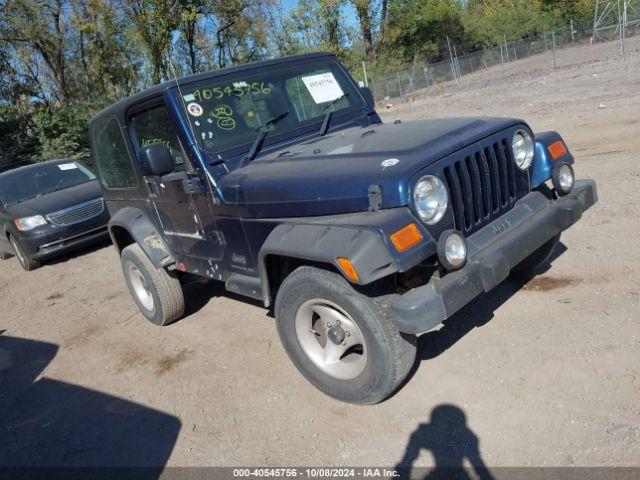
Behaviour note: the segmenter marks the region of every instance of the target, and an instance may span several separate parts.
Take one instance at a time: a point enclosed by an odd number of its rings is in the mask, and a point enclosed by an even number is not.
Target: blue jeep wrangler
[[[351,403],[370,404],[384,400],[400,385],[414,363],[417,335],[431,330],[483,292],[489,292],[511,274],[528,275],[551,256],[562,231],[573,225],[598,199],[592,180],[574,181],[573,158],[557,132],[534,133],[523,120],[496,118],[450,118],[384,125],[376,112],[370,90],[359,87],[332,54],[316,53],[249,64],[166,82],[112,105],[95,116],[90,124],[92,148],[111,218],[109,232],[120,254],[125,280],[141,312],[152,322],[163,326],[183,316],[185,303],[181,282],[194,275],[224,282],[228,291],[259,300],[274,311],[279,336],[293,363],[311,383],[328,395]]]

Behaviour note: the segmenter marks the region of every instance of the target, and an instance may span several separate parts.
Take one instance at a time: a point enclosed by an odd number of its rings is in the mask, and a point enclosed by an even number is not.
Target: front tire
[[[121,261],[124,275],[128,288],[140,311],[148,320],[157,325],[167,325],[181,318],[184,313],[185,305],[183,291],[179,280],[164,269],[155,267],[138,244],[133,244],[122,250]]]
[[[10,238],[10,242],[14,250],[16,256],[20,264],[25,271],[31,271],[36,269],[40,267],[41,265],[39,261],[33,259],[27,254],[24,251],[17,240],[12,236]]]
[[[295,366],[314,386],[326,394],[341,401],[357,404],[375,404],[387,398],[406,377],[415,360],[416,350],[415,337],[402,335],[391,322],[384,297],[373,298],[358,292],[339,274],[318,268],[305,266],[297,269],[286,278],[278,291],[275,304],[276,323],[281,342]]]

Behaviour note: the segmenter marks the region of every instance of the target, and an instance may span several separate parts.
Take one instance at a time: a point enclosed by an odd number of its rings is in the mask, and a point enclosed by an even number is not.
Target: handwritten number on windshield
[[[217,87],[197,89],[192,93],[195,99],[202,101],[203,100],[220,99],[226,96],[230,96],[241,97],[245,95],[256,95],[260,94],[267,95],[271,94],[271,89],[262,82],[258,82],[248,83],[241,81],[230,85]]]

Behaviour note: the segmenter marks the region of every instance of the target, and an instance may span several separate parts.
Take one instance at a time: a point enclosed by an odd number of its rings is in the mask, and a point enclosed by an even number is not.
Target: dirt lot
[[[383,111],[386,120],[461,115],[500,115],[525,117],[536,131],[559,130],[577,157],[576,174],[597,180],[601,201],[562,238],[563,245],[549,270],[523,287],[508,282],[470,305],[440,328],[419,340],[419,360],[407,385],[391,399],[375,407],[352,407],[322,396],[297,373],[279,344],[273,319],[258,305],[241,301],[214,284],[189,286],[190,316],[167,328],[158,328],[142,320],[127,292],[114,250],[106,245],[66,258],[29,274],[20,270],[15,258],[0,264],[0,355],[0,368],[10,367],[0,394],[0,408],[18,399],[10,411],[0,414],[1,464],[164,464],[186,466],[239,465],[396,465],[409,451],[420,451],[414,465],[432,465],[435,459],[454,463],[458,453],[478,439],[480,454],[488,466],[640,465],[640,153],[640,38],[630,44],[635,50],[627,60],[616,59],[617,45],[589,46],[562,52],[565,69],[551,71],[546,56],[509,66],[507,82],[489,74]],[[439,409],[428,427],[433,409],[446,404],[452,407]],[[467,431],[459,424],[461,411],[466,417]]]

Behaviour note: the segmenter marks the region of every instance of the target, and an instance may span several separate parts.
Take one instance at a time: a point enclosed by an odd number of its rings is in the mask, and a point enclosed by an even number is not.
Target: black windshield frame
[[[194,117],[187,112],[189,101],[183,98],[190,96],[195,89],[202,88],[209,88],[213,85],[218,84],[230,85],[234,82],[253,77],[259,74],[264,77],[268,76],[270,71],[290,75],[307,70],[312,74],[314,69],[330,66],[341,88],[348,93],[345,97],[348,107],[337,109],[333,117],[332,128],[336,128],[343,123],[366,117],[373,111],[354,80],[335,57],[327,56],[323,57],[299,60],[294,63],[279,63],[260,69],[248,69],[223,75],[217,75],[213,71],[211,76],[206,78],[200,78],[196,81],[180,82],[178,90],[175,94],[178,98],[186,125],[199,148],[205,156],[224,158],[230,158],[240,156],[248,152],[255,137],[254,132],[238,143],[233,143],[217,149],[210,149],[206,148],[192,123]],[[269,147],[315,133],[319,133],[324,117],[324,109],[321,114],[304,124],[300,123],[293,128],[271,131],[265,140],[263,151],[268,151]],[[279,107],[286,109],[290,106],[286,105]],[[324,104],[318,104],[321,108]]]

